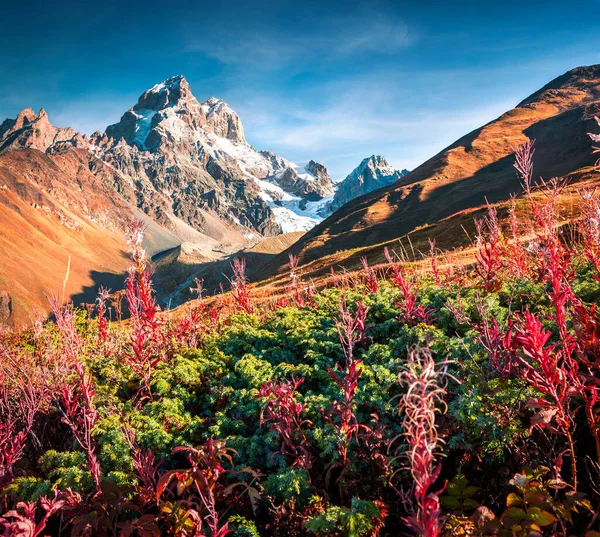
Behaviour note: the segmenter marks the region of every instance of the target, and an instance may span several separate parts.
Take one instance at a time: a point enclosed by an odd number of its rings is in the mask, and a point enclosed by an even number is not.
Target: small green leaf
[[[471,509],[475,509],[479,507],[479,503],[475,500],[468,498],[466,498],[462,503],[462,507],[466,510]]]
[[[502,516],[502,519],[509,518],[515,523],[517,523],[524,519],[528,514],[522,509],[515,507],[511,507],[506,509]]]
[[[506,502],[507,507],[511,507],[521,505],[523,504],[523,500],[522,500],[521,496],[515,493],[511,492],[512,493],[509,493],[507,497]]]
[[[461,507],[461,502],[457,497],[449,495],[445,495],[439,498],[443,506],[449,509],[456,510],[460,509]]]
[[[467,498],[473,497],[477,492],[479,489],[479,487],[473,486],[467,486],[463,491],[463,496]]]
[[[536,507],[532,507],[528,513],[528,517],[536,524],[541,527],[548,526],[557,521],[556,517],[548,511],[542,510]]]

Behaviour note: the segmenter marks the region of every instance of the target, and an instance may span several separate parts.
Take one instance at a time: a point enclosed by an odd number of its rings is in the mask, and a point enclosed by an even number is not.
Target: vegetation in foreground
[[[561,228],[557,205],[560,183],[545,184],[546,202],[531,196],[533,148],[529,144],[517,150],[516,167],[525,187],[533,219],[520,222],[514,210],[505,226],[500,223],[493,207],[478,225],[477,258],[470,269],[439,271],[433,244],[430,273],[417,277],[389,251],[386,267],[365,267],[357,277],[336,276],[332,287],[318,293],[302,280],[293,258],[289,294],[269,308],[257,308],[245,280],[243,260],[233,262],[232,292],[208,305],[198,284],[198,299],[179,315],[158,312],[143,250],[141,225],[133,226],[130,242],[132,262],[124,294],[100,291],[94,315],[53,298],[54,321],[36,325],[28,331],[3,335],[0,341],[0,528],[6,536],[70,535],[145,536],[368,536],[409,534],[426,536],[507,535],[599,535],[600,469],[600,312],[600,199],[592,192],[581,192],[583,215],[578,230]],[[130,315],[127,321],[109,322],[109,311],[121,316],[123,295]]]

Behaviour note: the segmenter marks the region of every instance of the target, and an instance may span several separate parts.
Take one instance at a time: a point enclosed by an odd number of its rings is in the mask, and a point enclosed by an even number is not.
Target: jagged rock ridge
[[[328,203],[326,208],[327,212],[332,213],[351,200],[380,188],[388,186],[394,183],[409,172],[406,170],[397,170],[392,167],[384,157],[374,155],[364,159],[339,185],[332,200]]]

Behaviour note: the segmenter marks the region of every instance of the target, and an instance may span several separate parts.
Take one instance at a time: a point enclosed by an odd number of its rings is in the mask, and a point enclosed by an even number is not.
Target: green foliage
[[[432,321],[411,323],[399,321],[398,288],[381,280],[378,291],[367,293],[361,285],[346,289],[330,288],[316,294],[312,307],[286,307],[267,312],[224,314],[215,330],[201,327],[201,344],[178,339],[161,324],[160,358],[149,373],[147,394],[139,395],[140,379],[127,364],[126,350],[131,344],[126,326],[112,324],[109,330],[114,352],[98,352],[98,326],[82,309],[75,312],[75,328],[82,341],[82,363],[94,383],[94,403],[99,415],[92,432],[93,450],[100,463],[104,484],[114,485],[128,502],[143,481],[133,455],[151,451],[153,464],[161,461],[159,474],[181,469],[186,464],[179,446],[202,446],[211,435],[235,451],[228,483],[219,483],[227,492],[229,527],[235,537],[258,537],[254,516],[268,535],[288,532],[283,520],[298,534],[307,531],[318,536],[365,536],[378,534],[385,515],[383,500],[394,508],[395,522],[406,515],[389,486],[393,467],[390,443],[402,441],[398,375],[412,346],[428,346],[437,361],[448,360],[451,376],[446,391],[447,413],[437,421],[449,460],[463,465],[440,498],[452,531],[483,529],[482,521],[499,535],[527,535],[562,522],[570,522],[574,513],[590,508],[584,497],[563,488],[563,483],[544,479],[544,470],[515,475],[505,511],[496,518],[481,505],[491,496],[482,483],[511,464],[511,475],[516,471],[514,455],[530,433],[529,399],[541,395],[517,375],[504,376],[493,366],[477,325],[485,319],[503,328],[515,311],[527,310],[540,315],[548,329],[555,332],[547,285],[530,277],[510,278],[485,294],[478,286],[436,285],[430,277],[413,284],[419,305],[431,312]],[[17,475],[2,493],[9,499],[33,501],[68,487],[88,499],[96,491],[84,450],[70,434],[65,438],[43,439],[43,448],[30,449]],[[365,334],[353,350],[360,373],[350,406],[358,426],[351,434],[336,429],[343,392],[330,371],[342,372],[346,361],[336,326],[342,297],[352,312],[360,300],[367,310]],[[291,445],[302,437],[307,457],[299,462],[282,449],[281,432],[260,419],[265,403],[258,395],[262,385],[292,378],[301,380],[293,399],[301,408],[302,434],[289,436]],[[196,522],[187,500],[166,496],[159,506],[150,491],[145,499],[174,532],[193,532]],[[572,290],[587,304],[599,301],[600,286],[588,264],[578,264]],[[60,332],[50,323],[41,338],[22,337],[15,346],[34,355],[38,341],[46,341],[49,349],[60,348]],[[406,491],[412,484],[408,472],[400,471],[394,477]],[[235,496],[244,486],[254,494],[250,501]],[[339,448],[347,440],[347,462]],[[250,490],[249,467],[256,471]],[[468,483],[467,473],[483,490]],[[263,520],[277,512],[277,522]],[[441,490],[440,478],[430,489]]]
[[[350,508],[335,506],[331,506],[326,508],[322,508],[322,512],[317,516],[311,518],[305,522],[305,528],[318,536],[329,536],[362,537],[370,535],[373,529],[381,515],[380,509],[376,503],[353,498],[351,504]],[[314,500],[317,502],[321,499]]]
[[[499,519],[494,517],[485,524],[487,530],[498,532],[500,535],[526,537],[536,533],[541,533],[543,528],[550,526],[560,520],[564,522],[572,522],[572,515],[582,509],[591,510],[591,505],[584,495],[571,490],[567,491],[561,500],[556,500],[551,491],[559,491],[568,488],[567,484],[562,481],[554,479],[543,479],[550,469],[543,467],[539,467],[535,469],[526,468],[522,474],[515,475],[511,482],[516,491],[508,494],[506,501],[506,508]]]
[[[35,501],[54,490],[63,490],[69,488],[75,492],[85,493],[94,490],[94,484],[90,473],[86,466],[85,455],[81,452],[58,452],[54,450],[48,450],[38,461],[42,473],[42,477],[29,476],[16,478],[4,491],[5,495],[13,496],[24,501]]]
[[[440,501],[447,510],[458,511],[463,515],[466,511],[470,511],[479,507],[479,503],[474,498],[480,487],[469,485],[468,480],[460,470],[453,479],[448,484],[446,490],[446,494],[440,497]]]
[[[273,500],[277,505],[293,499],[300,505],[304,505],[308,500],[310,488],[308,472],[303,469],[283,468],[274,473],[270,473],[264,485],[265,491]]]
[[[232,515],[228,520],[228,525],[231,532],[232,537],[261,537],[254,522],[247,519],[242,516],[238,515]]]

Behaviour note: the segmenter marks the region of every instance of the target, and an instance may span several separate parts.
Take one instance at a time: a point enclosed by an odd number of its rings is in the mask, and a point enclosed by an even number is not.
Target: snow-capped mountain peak
[[[155,85],[147,91],[149,92],[156,93],[160,93],[166,91],[171,91],[182,86],[186,86],[189,88],[187,81],[183,75],[177,75],[167,79],[162,82]]]
[[[395,182],[408,172],[407,170],[400,171],[393,168],[383,156],[377,155],[373,155],[362,160],[360,164],[338,185],[335,195],[327,207],[327,212],[332,213],[346,203],[352,199],[370,192],[379,188],[382,188]]]
[[[389,164],[385,157],[378,155],[373,155],[362,160],[358,167],[349,174],[357,176],[363,174],[366,168],[368,168],[374,172],[382,176],[392,176],[396,170]]]
[[[309,229],[318,223],[313,210],[307,208],[307,202],[315,203],[333,195],[332,183],[324,166],[313,161],[304,166],[299,166],[270,152],[260,152],[246,142],[241,117],[223,100],[212,96],[201,103],[194,97],[184,76],[175,76],[155,85],[141,95],[137,103],[123,115],[120,121],[106,129],[106,137],[95,136],[94,143],[102,145],[106,158],[112,158],[106,153],[119,154],[119,160],[136,160],[135,169],[144,168],[146,174],[155,187],[172,191],[175,185],[179,190],[179,195],[189,197],[189,213],[193,197],[203,196],[199,203],[205,203],[248,235],[253,233],[268,234]],[[195,175],[202,184],[197,186]]]

